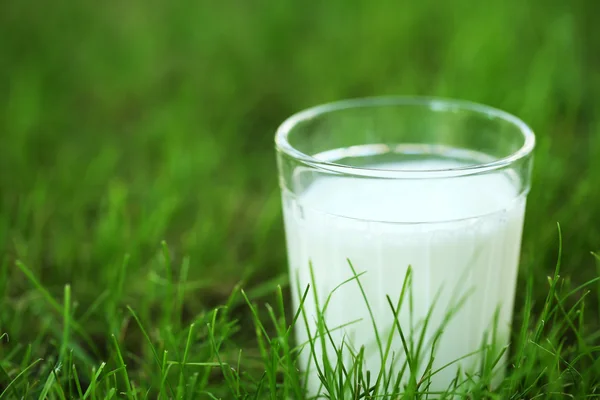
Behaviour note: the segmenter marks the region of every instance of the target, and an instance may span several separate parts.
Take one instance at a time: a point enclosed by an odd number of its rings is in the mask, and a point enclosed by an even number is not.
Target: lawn
[[[308,106],[344,98],[390,94],[431,95],[461,98],[503,108],[527,121],[538,136],[533,181],[527,209],[508,376],[500,388],[476,387],[470,397],[526,398],[554,396],[600,397],[600,265],[594,251],[600,250],[600,30],[595,27],[596,2],[552,0],[473,2],[331,0],[318,2],[257,1],[43,2],[25,0],[0,3],[0,373],[0,399],[209,398],[298,398],[299,381],[291,360],[293,340],[285,333],[295,312],[291,309],[273,139],[277,125],[289,115]],[[378,389],[363,398],[396,398]],[[275,311],[272,323],[268,303]]]

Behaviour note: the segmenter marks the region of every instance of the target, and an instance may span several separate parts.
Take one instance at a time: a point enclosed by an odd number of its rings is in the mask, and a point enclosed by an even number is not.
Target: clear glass
[[[316,370],[328,360],[335,366],[340,353],[346,368],[351,368],[360,349],[364,345],[364,370],[370,370],[373,381],[384,365],[386,378],[404,371],[401,384],[424,381],[429,391],[444,391],[457,376],[461,383],[470,374],[494,372],[499,380],[503,375],[505,356],[493,369],[488,364],[508,345],[526,197],[529,187],[535,138],[530,128],[517,117],[496,109],[468,102],[431,98],[396,97],[349,100],[311,108],[289,118],[278,128],[276,139],[292,293],[297,308],[308,284],[312,285],[303,303],[305,315],[296,326],[297,344],[307,344],[300,356],[300,367],[305,371],[309,395],[326,392]],[[319,338],[325,328],[330,332],[324,341]],[[406,348],[414,365],[407,365]],[[405,338],[405,345],[399,333],[399,326]]]

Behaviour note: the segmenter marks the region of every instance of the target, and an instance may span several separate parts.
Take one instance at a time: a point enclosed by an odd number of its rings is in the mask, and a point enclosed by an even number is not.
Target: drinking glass
[[[303,310],[295,328],[297,343],[303,347],[298,360],[310,395],[339,389],[336,377],[343,365],[349,375],[370,372],[372,384],[379,375],[412,390],[442,391],[466,378],[466,374],[495,374],[497,382],[503,376],[505,357],[499,357],[509,340],[526,198],[529,189],[535,136],[529,127],[517,117],[490,107],[465,101],[412,97],[387,97],[348,100],[315,107],[291,116],[277,130],[276,143],[293,304]]]

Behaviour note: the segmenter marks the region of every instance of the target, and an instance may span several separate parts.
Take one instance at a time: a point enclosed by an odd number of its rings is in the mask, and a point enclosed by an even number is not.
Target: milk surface
[[[417,346],[425,317],[431,312],[422,347],[417,380],[421,377],[431,354],[435,334],[450,310],[458,309],[445,327],[435,347],[433,371],[490,343],[496,314],[496,346],[508,345],[525,203],[524,196],[517,193],[516,184],[505,171],[485,175],[436,179],[371,179],[337,176],[317,179],[298,195],[284,189],[283,200],[292,292],[295,306],[299,306],[298,286],[303,291],[311,281],[309,265],[311,262],[317,289],[317,299],[311,292],[304,303],[311,337],[316,336],[317,300],[321,309],[331,292],[340,284],[353,276],[349,259],[360,278],[384,349],[395,322],[386,294],[397,304],[408,268],[412,267],[412,291],[400,308],[398,320],[407,339]],[[356,352],[365,345],[365,366],[375,378],[383,365],[369,311],[355,279],[338,288],[331,296],[324,318],[338,350],[342,343]],[[439,158],[370,165],[371,169],[436,170],[465,167],[465,162]],[[482,357],[476,354],[446,368],[432,377],[429,390],[444,390],[450,385],[458,370],[476,372]],[[307,371],[309,394],[323,393],[308,345],[301,354],[301,368]],[[392,349],[395,373],[399,371],[406,359],[397,329],[393,335]],[[321,346],[319,341],[315,342],[316,357],[320,365],[324,350],[335,365],[336,356],[332,345]],[[301,322],[296,325],[297,343],[302,344],[310,340],[306,326]],[[390,353],[386,363],[386,370],[392,365]],[[345,363],[350,364],[350,356],[346,350]],[[408,368],[404,375],[408,381]]]

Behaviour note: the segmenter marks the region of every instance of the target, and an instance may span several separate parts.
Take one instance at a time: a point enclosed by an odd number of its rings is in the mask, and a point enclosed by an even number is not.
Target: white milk
[[[493,174],[455,178],[414,180],[383,180],[340,177],[317,178],[298,197],[284,189],[284,213],[294,305],[299,306],[297,286],[304,290],[311,281],[309,266],[311,261],[321,308],[334,287],[353,276],[347,260],[351,261],[358,273],[366,271],[360,278],[384,347],[394,320],[386,294],[397,304],[408,266],[412,266],[412,325],[407,298],[400,310],[399,321],[407,340],[418,341],[423,319],[431,308],[437,292],[439,297],[430,319],[418,380],[421,376],[431,353],[431,341],[449,309],[454,307],[462,296],[467,296],[463,305],[450,321],[436,346],[433,370],[481,348],[486,331],[492,331],[494,315],[498,309],[497,342],[500,346],[507,345],[512,312],[525,202],[508,174],[497,172]],[[356,281],[351,281],[335,291],[328,306],[325,320],[338,349],[343,341],[356,351],[365,345],[366,365],[374,382],[382,364],[369,312]],[[465,166],[462,162],[439,158],[416,161],[378,164],[373,168],[419,170],[444,169]],[[302,368],[311,370],[308,377],[309,393],[316,394],[321,386],[307,345],[300,358]],[[445,390],[456,375],[458,362],[432,377],[429,390]],[[316,306],[312,290],[304,304],[312,338],[316,333]],[[405,359],[402,343],[396,329],[392,347],[398,371]],[[480,359],[479,354],[460,361],[461,370],[477,371]],[[298,345],[308,341],[307,330],[301,318],[296,327]],[[316,355],[321,365],[323,348],[316,342]],[[335,364],[336,357],[331,346],[327,345],[328,357]],[[298,181],[303,171],[299,167],[295,175]],[[355,320],[359,322],[334,330]]]

